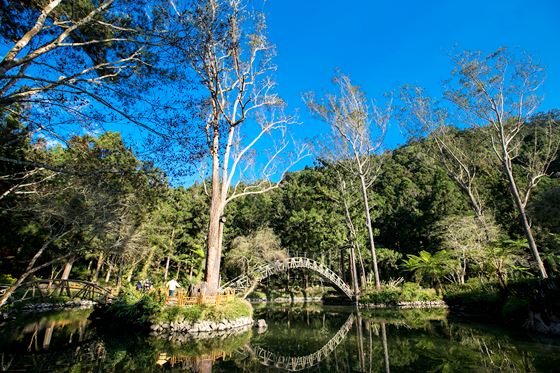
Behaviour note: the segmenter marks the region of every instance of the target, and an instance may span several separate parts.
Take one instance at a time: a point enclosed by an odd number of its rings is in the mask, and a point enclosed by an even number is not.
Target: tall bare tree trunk
[[[361,287],[365,286],[366,282],[366,276],[364,263],[360,249],[361,248],[357,245],[356,244],[356,249],[360,266],[360,285]]]
[[[175,232],[175,228],[172,229],[171,238],[171,242],[169,250],[170,251],[167,257],[164,276],[164,281],[167,281],[169,269],[171,254],[174,248],[174,242]]]
[[[118,269],[116,281],[116,293],[118,294],[122,285],[122,280],[123,266],[124,266],[122,258],[121,259],[119,262],[120,262],[118,265]]]
[[[104,255],[102,251],[99,255],[97,262],[96,268],[94,273],[92,277],[92,282],[96,283],[98,280],[99,273],[104,262]]]
[[[69,279],[70,273],[76,258],[76,256],[74,255],[67,260],[64,266],[64,269],[62,273],[61,278],[62,280],[66,280]]]
[[[169,266],[170,262],[170,255],[167,256],[167,257],[165,269],[164,276],[164,281],[167,281],[168,275]]]
[[[381,286],[380,281],[380,277],[377,262],[377,258],[374,240],[374,236],[368,198],[367,187],[365,179],[363,175],[364,174],[360,174],[360,179],[361,189],[363,200],[366,217],[366,225],[368,233],[369,240],[371,253],[372,257],[372,265],[374,273],[375,281],[375,285],[376,289],[380,289]]]
[[[132,277],[135,269],[137,265],[135,262],[133,265],[131,265],[127,273],[126,279],[127,283],[130,283],[132,281]]]
[[[518,187],[517,187],[513,173],[511,159],[504,146],[502,147],[503,156],[503,165],[508,181],[509,188],[514,202],[519,213],[522,224],[523,230],[533,257],[536,262],[541,278],[546,279],[548,276],[536,244],[526,212],[526,207],[520,196]],[[531,191],[527,191],[528,194]]]
[[[219,155],[218,149],[219,143],[219,136],[215,133],[212,152],[212,185],[211,204],[209,220],[209,225],[207,243],[207,253],[205,273],[206,291],[207,295],[214,295],[218,292],[219,284],[220,266],[222,242],[221,241],[221,218],[223,210],[222,205],[221,187],[220,178]]]
[[[358,279],[355,250],[358,244],[351,215],[350,214],[348,203],[344,195],[345,189],[345,184],[343,180],[341,184],[342,198],[347,228],[347,234],[351,252],[350,253],[350,257],[352,280],[352,284],[354,288],[354,293],[357,300],[360,290]],[[362,285],[365,281],[362,277]],[[362,275],[363,273],[363,264],[362,266]],[[360,255],[360,262],[361,260],[361,253]]]
[[[353,292],[357,301],[360,292],[358,280],[356,261],[356,257],[355,253],[354,244],[350,245],[350,261],[350,268]]]
[[[113,263],[110,262],[109,265],[109,267],[107,271],[105,279],[105,283],[108,283],[111,277],[111,275],[113,267]]]
[[[152,263],[156,248],[153,246],[150,250],[142,268],[140,275],[140,278],[143,280],[147,278],[147,273]]]

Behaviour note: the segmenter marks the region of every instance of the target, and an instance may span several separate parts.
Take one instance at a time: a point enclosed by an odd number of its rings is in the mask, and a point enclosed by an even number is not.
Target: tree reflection
[[[249,331],[238,335],[204,340],[188,339],[182,343],[150,338],[142,333],[114,333],[95,329],[87,320],[87,314],[77,317],[75,313],[44,316],[17,324],[0,325],[0,368],[5,371],[103,371],[122,372],[176,370],[196,372],[234,372],[301,371],[389,372],[394,371],[499,371],[518,372],[555,371],[560,363],[560,341],[553,339],[546,340],[513,338],[506,330],[448,321],[444,312],[438,311],[359,312],[313,306],[305,308],[291,307],[258,310],[254,318],[266,318],[269,327],[265,333],[259,334]]]

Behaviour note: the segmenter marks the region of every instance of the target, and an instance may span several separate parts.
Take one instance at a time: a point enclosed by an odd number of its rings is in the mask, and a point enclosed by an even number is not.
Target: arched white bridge
[[[354,292],[337,274],[327,267],[309,258],[303,257],[291,257],[284,260],[279,260],[259,267],[254,270],[251,277],[247,275],[241,275],[222,285],[221,289],[232,288],[241,293],[247,296],[249,292],[253,290],[260,281],[276,273],[287,271],[291,269],[302,268],[308,269],[317,273],[332,283],[334,287],[342,292],[352,300],[354,297]]]
[[[347,334],[352,327],[355,315],[351,314],[346,321],[334,336],[320,349],[308,355],[296,357],[280,355],[266,350],[258,346],[254,348],[254,352],[257,358],[262,365],[281,369],[294,372],[310,368],[318,364],[330,355],[336,348],[346,337]]]

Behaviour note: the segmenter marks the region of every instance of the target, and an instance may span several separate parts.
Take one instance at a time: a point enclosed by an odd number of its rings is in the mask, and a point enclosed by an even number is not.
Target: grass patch
[[[236,298],[229,303],[217,305],[209,305],[173,306],[163,308],[159,313],[154,315],[150,320],[154,322],[189,321],[195,321],[204,320],[218,322],[224,319],[233,320],[243,317],[252,317],[253,313],[253,309],[251,305],[248,301],[238,298]]]

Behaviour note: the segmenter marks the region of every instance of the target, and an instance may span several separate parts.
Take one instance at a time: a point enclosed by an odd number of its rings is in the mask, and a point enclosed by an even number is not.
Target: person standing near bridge
[[[167,282],[166,286],[169,290],[169,296],[174,296],[174,295],[176,288],[180,288],[181,287],[180,284],[175,280],[177,279],[171,279],[171,280]]]

